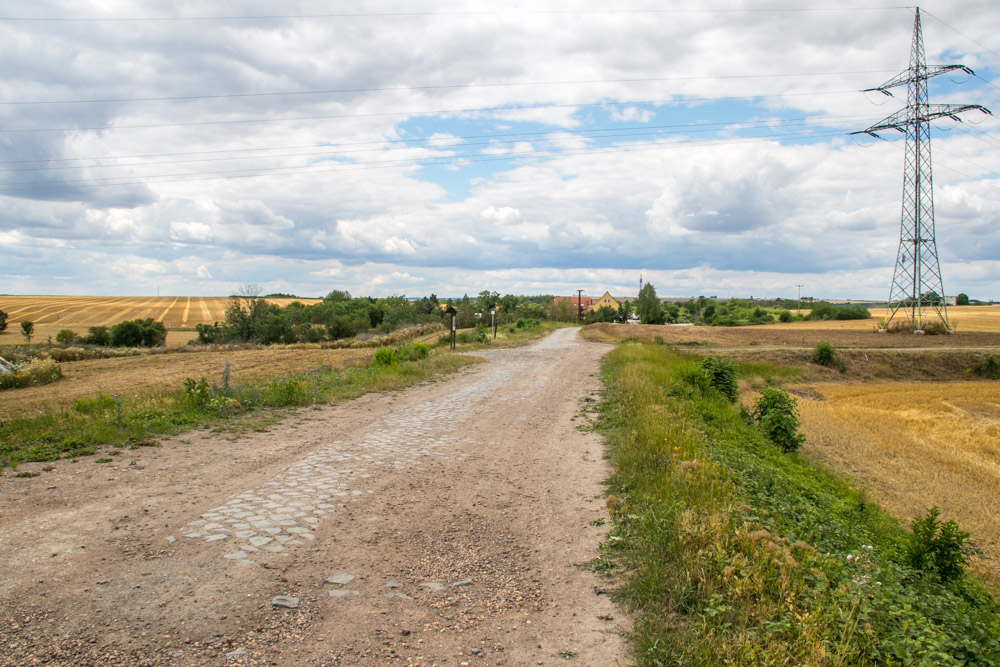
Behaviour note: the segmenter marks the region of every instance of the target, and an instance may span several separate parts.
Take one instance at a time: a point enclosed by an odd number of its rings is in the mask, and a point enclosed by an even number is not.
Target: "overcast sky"
[[[887,298],[899,241],[904,141],[850,137],[905,105],[905,87],[893,98],[858,91],[882,84],[908,67],[914,10],[798,1],[688,3],[680,8],[647,1],[371,2],[282,0],[197,2],[2,1],[0,18],[0,294],[226,295],[245,283],[308,297],[343,288],[356,295],[458,296],[487,289],[518,294],[635,294],[641,274],[663,296],[792,296],[851,298]],[[932,128],[937,236],[945,293],[1000,300],[1000,122],[976,111]],[[931,84],[931,102],[980,104],[1000,112],[1000,5],[993,0],[934,0],[921,7],[928,64],[967,64],[977,75],[938,76]]]

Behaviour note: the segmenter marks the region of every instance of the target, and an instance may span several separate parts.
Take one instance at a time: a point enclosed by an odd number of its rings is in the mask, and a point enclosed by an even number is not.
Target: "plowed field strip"
[[[147,299],[139,303],[120,311],[106,322],[107,325],[112,325],[130,319],[136,319],[133,316],[137,309],[145,307],[153,300],[151,299]]]
[[[180,297],[175,297],[171,303],[164,309],[156,319],[162,322],[167,326],[171,326],[168,323],[168,314],[172,311],[179,300]]]
[[[187,297],[181,321],[181,326],[186,326],[189,320],[189,316],[191,304],[191,297]]]

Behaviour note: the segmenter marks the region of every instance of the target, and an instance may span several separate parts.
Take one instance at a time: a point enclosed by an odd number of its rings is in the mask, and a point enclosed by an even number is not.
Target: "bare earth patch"
[[[371,395],[338,406],[307,409],[268,431],[238,440],[197,431],[164,441],[162,448],[137,450],[103,465],[88,459],[55,462],[54,469],[30,480],[5,476],[0,487],[0,555],[7,570],[0,584],[0,664],[111,665],[339,665],[343,664],[492,665],[556,664],[575,657],[576,664],[611,665],[627,662],[618,612],[601,590],[602,582],[586,568],[605,530],[590,523],[604,514],[602,481],[606,473],[600,438],[582,427],[581,400],[599,390],[597,363],[607,347],[578,340],[575,329],[562,329],[530,348],[481,351],[491,362],[442,381],[391,394]]]

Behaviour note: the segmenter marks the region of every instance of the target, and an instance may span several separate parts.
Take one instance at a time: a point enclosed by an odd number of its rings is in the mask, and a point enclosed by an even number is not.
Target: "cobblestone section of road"
[[[486,352],[491,361],[475,373],[472,381],[460,391],[393,412],[377,420],[362,440],[356,443],[335,442],[301,460],[257,489],[249,490],[206,512],[183,528],[181,533],[185,539],[219,543],[226,546],[224,558],[238,565],[252,565],[254,556],[265,552],[278,552],[313,540],[315,527],[342,503],[364,492],[352,488],[358,480],[370,478],[387,468],[412,468],[422,457],[458,455],[449,446],[456,442],[454,430],[501,387],[515,380],[524,386],[516,400],[526,400],[548,381],[544,378],[529,378],[535,356],[574,348],[576,329],[561,329],[530,348]]]

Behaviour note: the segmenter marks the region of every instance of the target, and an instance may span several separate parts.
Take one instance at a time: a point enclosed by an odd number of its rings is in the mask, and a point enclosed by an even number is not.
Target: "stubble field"
[[[91,326],[110,326],[126,320],[150,318],[164,323],[168,330],[168,344],[182,344],[195,337],[194,328],[199,323],[211,324],[222,320],[231,300],[227,297],[89,297],[67,296],[0,296],[0,309],[8,314],[8,329],[6,334],[0,337],[0,345],[21,341],[19,327],[21,321],[32,321],[35,326],[34,340],[43,341],[53,337],[62,329],[69,329],[83,336]],[[286,305],[294,299],[268,299],[279,305]],[[298,299],[304,304],[316,303],[318,299]]]
[[[868,490],[870,496],[906,525],[933,505],[941,507],[943,520],[954,519],[971,534],[972,567],[1000,591],[1000,381],[979,375],[978,362],[987,355],[1000,358],[1000,307],[961,307],[949,311],[956,335],[928,336],[874,333],[876,321],[806,322],[735,328],[607,325],[588,327],[588,337],[609,342],[627,337],[659,340],[701,354],[722,356],[739,361],[799,368],[798,378],[783,383],[797,397],[802,431],[808,437],[802,452],[852,476]],[[845,362],[845,373],[810,363],[811,350],[821,341],[830,342]],[[763,381],[759,379],[743,385],[744,402],[752,401]]]

